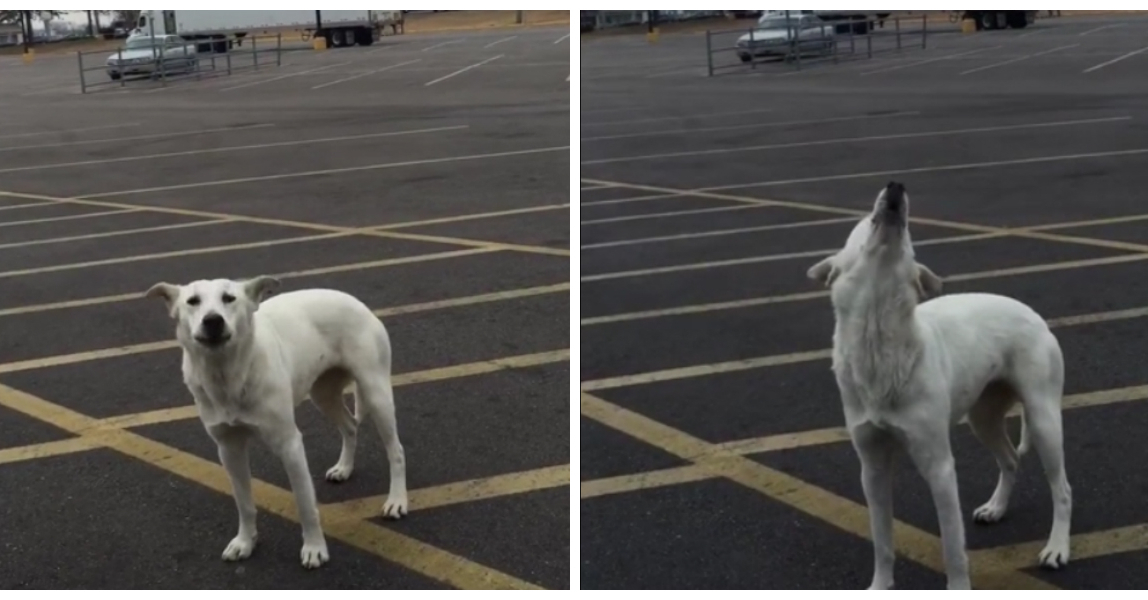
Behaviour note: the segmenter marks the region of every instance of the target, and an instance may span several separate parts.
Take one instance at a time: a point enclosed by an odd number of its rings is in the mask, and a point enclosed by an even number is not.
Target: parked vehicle
[[[769,56],[791,57],[800,53],[801,56],[827,54],[832,52],[834,41],[834,26],[826,23],[813,14],[791,14],[797,11],[790,11],[790,15],[780,14],[766,14],[760,18],[754,30],[740,37],[736,44],[738,55],[742,62],[751,62],[754,57]]]
[[[966,10],[961,12],[960,20],[971,19],[975,21],[977,30],[987,30],[1011,28],[1022,29],[1035,22],[1037,11],[1033,10],[1027,11],[1000,11]]]
[[[333,10],[327,11],[281,10],[149,10],[141,12],[136,28],[139,33],[161,35],[179,35],[185,39],[196,41],[198,52],[224,52],[233,44],[241,45],[244,38],[250,34],[267,34],[297,32],[309,36],[326,38],[328,47],[369,46],[380,38],[383,28],[403,21],[401,11],[362,10]]]
[[[824,21],[834,23],[838,33],[848,33],[850,28],[857,34],[864,34],[869,32],[875,21],[883,26],[885,19],[890,16],[891,11],[857,11],[841,10],[837,11],[827,10],[819,10],[815,11],[805,11],[816,15]]]
[[[155,36],[141,36],[137,35],[129,39],[121,50],[109,56],[106,62],[107,73],[112,80],[118,80],[129,75],[154,75],[167,72],[194,71],[197,65],[197,55],[195,46],[175,35]]]

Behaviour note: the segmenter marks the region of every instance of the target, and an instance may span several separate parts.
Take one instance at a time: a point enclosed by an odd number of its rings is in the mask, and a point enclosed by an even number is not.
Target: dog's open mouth
[[[217,348],[223,346],[231,339],[231,335],[225,335],[217,337],[197,336],[194,339],[201,344],[210,348]]]

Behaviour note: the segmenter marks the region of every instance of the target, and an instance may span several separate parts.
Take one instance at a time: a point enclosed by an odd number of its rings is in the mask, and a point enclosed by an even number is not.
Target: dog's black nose
[[[903,204],[905,188],[903,184],[891,181],[887,185],[884,192],[886,207],[890,210],[899,210],[901,205]]]
[[[216,338],[221,336],[224,332],[225,322],[222,316],[217,313],[210,313],[202,318],[202,328],[205,334],[209,337]]]

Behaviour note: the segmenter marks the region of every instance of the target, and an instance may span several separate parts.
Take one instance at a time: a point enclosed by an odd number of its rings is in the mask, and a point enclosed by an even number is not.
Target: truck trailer
[[[1012,28],[1017,29],[1022,29],[1035,22],[1037,11],[1033,10],[1025,11],[1020,10],[1010,11],[966,10],[961,13],[960,20],[971,19],[975,22],[977,30],[986,30]]]
[[[307,37],[324,37],[328,47],[369,46],[379,39],[383,28],[401,22],[401,11],[365,10],[324,10],[320,11],[292,10],[145,10],[140,13],[134,35],[178,35],[187,40],[197,42],[197,52],[224,52],[233,44],[241,45],[245,36],[297,32]]]

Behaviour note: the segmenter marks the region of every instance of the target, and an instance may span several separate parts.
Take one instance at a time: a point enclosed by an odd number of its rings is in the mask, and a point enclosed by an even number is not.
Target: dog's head
[[[926,266],[916,261],[909,231],[909,198],[902,183],[890,182],[878,195],[872,212],[856,224],[842,250],[810,267],[807,276],[830,288],[842,276],[851,272],[863,273],[867,277],[877,277],[913,287],[920,301],[938,295],[942,287],[941,279]]]
[[[182,286],[162,282],[154,285],[146,292],[146,296],[164,299],[171,317],[177,321],[176,336],[180,343],[187,349],[220,350],[252,334],[252,318],[259,304],[278,289],[279,280],[268,276],[260,276],[249,280],[237,281],[223,279],[195,281]]]

